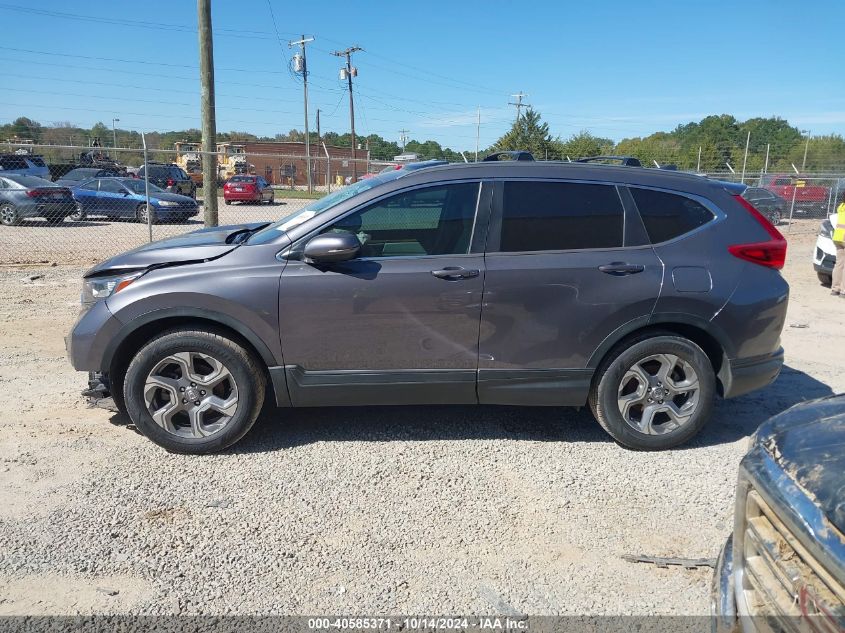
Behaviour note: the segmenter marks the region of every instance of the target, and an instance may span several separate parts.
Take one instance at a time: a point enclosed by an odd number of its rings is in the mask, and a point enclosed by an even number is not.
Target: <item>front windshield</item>
[[[308,204],[298,212],[284,218],[266,227],[254,235],[248,242],[255,243],[267,242],[277,237],[279,233],[286,232],[345,201],[361,193],[402,176],[400,170],[362,180],[338,190]]]
[[[136,194],[145,195],[145,184],[143,180],[130,179],[122,181],[122,184],[132,192]],[[161,188],[149,182],[149,191],[152,193],[159,193],[163,191]]]

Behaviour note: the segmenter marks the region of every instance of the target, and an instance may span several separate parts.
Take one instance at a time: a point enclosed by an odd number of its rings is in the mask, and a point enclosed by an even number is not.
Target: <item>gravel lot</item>
[[[736,470],[750,434],[762,420],[796,402],[845,389],[842,354],[833,344],[845,319],[845,301],[833,298],[818,284],[809,259],[818,221],[798,221],[789,228],[790,254],[785,274],[793,289],[784,341],[788,365],[776,383],[762,392],[718,404],[711,426],[689,446],[663,453],[637,453],[615,446],[585,411],[480,407],[377,407],[354,410],[315,409],[266,413],[246,440],[226,454],[204,457],[170,455],[139,436],[125,418],[104,410],[87,408],[78,395],[85,377],[73,371],[65,358],[62,338],[75,319],[82,266],[0,266],[0,461],[0,614],[144,613],[281,614],[340,613],[707,614],[711,570],[664,569],[622,561],[623,553],[713,558],[730,531]],[[89,231],[106,255],[122,249]],[[2,231],[3,249],[19,232]]]

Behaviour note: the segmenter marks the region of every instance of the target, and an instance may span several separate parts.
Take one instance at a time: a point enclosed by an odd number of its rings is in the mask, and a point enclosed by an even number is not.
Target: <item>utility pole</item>
[[[313,193],[313,187],[311,170],[310,147],[309,125],[308,116],[308,94],[307,77],[306,44],[315,40],[314,36],[307,39],[303,33],[301,40],[289,42],[289,48],[299,44],[302,52],[300,64],[294,57],[294,72],[301,72],[303,78],[304,96],[304,117],[305,139],[306,161],[306,175],[309,193]]]
[[[529,96],[521,91],[517,94],[513,94],[510,96],[517,99],[517,103],[509,102],[509,105],[515,106],[517,110],[516,122],[518,123],[520,118],[521,110],[522,107],[529,107],[529,104],[523,103],[523,99]]]
[[[118,118],[114,118],[112,119],[113,129],[113,148],[117,148],[116,135],[116,128],[115,124],[121,120]]]
[[[402,129],[400,130],[399,131],[400,135],[400,139],[402,147],[402,153],[406,152],[405,151],[405,146],[407,138],[407,134],[410,130]]]
[[[340,70],[340,79],[346,79],[348,83],[349,101],[350,119],[352,154],[352,182],[357,182],[356,144],[354,121],[354,105],[352,81],[353,76],[357,76],[357,68],[354,68],[351,63],[351,55],[355,52],[364,50],[357,46],[353,46],[341,51],[337,51],[330,53],[335,56],[346,58],[346,66]]]
[[[215,92],[213,52],[213,39],[211,15],[211,0],[197,0],[198,12],[198,29],[200,61],[202,128],[203,209],[205,226],[218,226],[217,187]]]

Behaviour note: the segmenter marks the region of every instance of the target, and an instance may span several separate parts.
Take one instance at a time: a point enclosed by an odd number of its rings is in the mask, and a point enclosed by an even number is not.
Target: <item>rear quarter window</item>
[[[682,195],[648,189],[641,189],[631,187],[630,191],[634,199],[650,240],[654,244],[664,242],[686,234],[709,222],[714,219],[713,213],[697,201]]]
[[[611,185],[562,182],[527,181],[511,181],[504,184],[500,252],[551,251],[621,247],[623,243],[623,208],[616,188]]]

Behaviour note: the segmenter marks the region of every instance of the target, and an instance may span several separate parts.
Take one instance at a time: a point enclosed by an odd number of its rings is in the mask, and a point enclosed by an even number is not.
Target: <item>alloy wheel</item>
[[[238,389],[232,374],[222,362],[210,355],[198,352],[179,352],[167,356],[155,365],[146,378],[143,391],[145,405],[154,422],[170,433],[181,437],[192,438],[204,438],[219,432],[231,421],[238,408]]]
[[[617,402],[621,414],[626,423],[638,432],[649,435],[661,435],[675,431],[689,422],[698,408],[700,392],[698,375],[690,363],[673,354],[655,354],[637,361],[625,372],[618,387]]]

